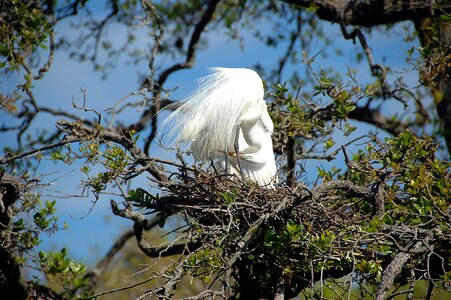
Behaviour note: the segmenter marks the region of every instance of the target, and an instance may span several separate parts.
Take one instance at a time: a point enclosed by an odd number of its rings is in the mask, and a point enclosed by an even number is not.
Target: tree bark
[[[317,14],[320,19],[336,22],[340,21],[347,25],[355,25],[369,27],[377,25],[394,23],[406,20],[414,20],[434,16],[435,4],[433,0],[427,1],[414,0],[394,1],[390,0],[372,1],[329,0],[281,0],[290,4],[298,5],[302,7],[315,7]],[[447,12],[451,11],[451,3],[441,4],[441,9]]]
[[[398,253],[394,258],[390,264],[386,267],[382,275],[381,281],[377,288],[376,295],[376,300],[384,300],[387,293],[393,286],[393,283],[395,279],[400,273],[405,264],[410,258],[411,255],[407,253]]]

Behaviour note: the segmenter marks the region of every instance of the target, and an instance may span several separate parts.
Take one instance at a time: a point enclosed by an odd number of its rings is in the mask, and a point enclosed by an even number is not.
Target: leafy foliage
[[[47,47],[45,42],[48,37],[49,33],[52,29],[52,25],[47,16],[47,8],[39,1],[11,0],[13,1],[2,1],[1,8],[0,38],[1,42],[0,47],[0,56],[2,60],[0,63],[0,68],[3,71],[11,71],[18,70],[28,57],[35,51],[37,47],[41,47],[45,49]]]
[[[243,297],[269,297],[276,293],[280,280],[284,280],[286,295],[295,295],[302,289],[321,277],[336,276],[349,278],[340,284],[344,292],[352,281],[362,286],[381,284],[382,272],[400,249],[412,249],[418,258],[410,263],[417,272],[416,277],[420,279],[422,270],[427,270],[430,276],[438,280],[447,273],[445,266],[434,268],[427,265],[447,260],[449,250],[429,252],[430,247],[446,243],[451,228],[445,212],[451,198],[451,183],[448,164],[437,160],[433,154],[437,147],[429,138],[421,139],[407,131],[398,137],[387,139],[384,143],[375,138],[367,146],[365,152],[361,151],[348,162],[349,172],[336,174],[339,180],[330,179],[307,193],[301,185],[293,189],[278,188],[276,192],[266,191],[262,194],[255,191],[251,194],[244,189],[240,195],[234,194],[233,201],[222,201],[231,197],[228,191],[233,189],[228,181],[205,181],[181,190],[168,187],[176,197],[168,196],[155,199],[149,207],[157,210],[172,206],[180,208],[191,227],[191,238],[202,240],[201,250],[189,255],[181,265],[184,271],[209,280],[215,277],[228,279],[227,269],[222,268],[222,261],[230,263],[238,252],[241,258],[233,272],[243,289],[238,286],[233,287]],[[183,196],[190,208],[180,207],[175,200]],[[381,213],[377,211],[377,205],[383,205],[386,211]],[[401,277],[397,284],[403,285],[408,283]],[[220,230],[227,230],[227,235],[221,235]],[[420,182],[419,178],[430,178]]]

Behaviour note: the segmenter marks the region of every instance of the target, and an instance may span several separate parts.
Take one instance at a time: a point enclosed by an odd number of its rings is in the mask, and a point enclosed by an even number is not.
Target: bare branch
[[[276,293],[274,296],[274,300],[284,300],[285,298],[285,283],[284,276],[283,273],[279,280],[278,286],[276,292]]]
[[[182,69],[189,68],[193,65],[198,44],[200,40],[201,36],[209,22],[212,20],[214,12],[219,1],[220,0],[212,0],[208,2],[208,6],[198,24],[197,23],[191,36],[191,39],[188,48],[186,57],[184,62],[178,63],[168,68],[161,73],[155,85],[155,98],[159,98],[164,84],[170,75],[175,72]],[[147,150],[155,137],[157,132],[156,127],[158,113],[160,109],[160,103],[156,101],[155,105],[144,111],[140,118],[137,122],[130,126],[130,129],[140,131],[147,127],[147,126],[151,122],[152,130],[146,142],[145,149]],[[148,79],[143,83],[142,87],[147,87],[150,83]]]
[[[136,237],[138,244],[143,253],[150,257],[157,257],[170,256],[183,253],[188,250],[188,251],[192,251],[198,248],[202,244],[198,243],[185,243],[166,246],[158,247],[150,246],[145,235],[145,231],[150,229],[154,227],[159,224],[161,218],[157,218],[150,222],[140,213],[134,212],[127,208],[123,209],[119,209],[115,201],[111,201],[110,203],[114,214],[122,217],[130,219],[134,221],[134,233]]]
[[[374,215],[381,219],[384,215],[385,211],[385,200],[384,202],[385,196],[385,185],[386,185],[385,181],[385,177],[384,175],[380,182],[376,183],[375,187],[374,198],[374,202],[375,202],[373,211]]]
[[[300,36],[301,32],[301,24],[302,20],[301,17],[301,12],[299,11],[297,12],[296,23],[296,31],[291,32],[290,41],[286,51],[284,55],[279,61],[279,65],[276,75],[277,73],[277,78],[276,82],[281,82],[282,74],[284,68],[294,49],[296,42]]]
[[[398,134],[408,128],[408,124],[403,123],[401,119],[393,120],[384,115],[377,109],[372,109],[368,107],[357,107],[349,113],[348,117],[353,119],[377,126],[377,127],[382,129],[393,135]]]
[[[383,272],[382,275],[381,283],[378,285],[376,293],[376,300],[384,300],[386,294],[392,286],[395,279],[397,275],[399,275],[403,268],[406,262],[410,259],[411,255],[407,253],[402,253],[402,252],[395,255],[393,259]]]
[[[208,23],[212,20],[214,12],[219,1],[220,0],[211,0],[208,2],[208,6],[199,22],[195,26],[188,48],[186,58],[184,62],[175,64],[167,69],[161,73],[157,82],[158,86],[161,88],[166,81],[169,75],[179,70],[191,67],[194,62],[196,50],[202,34],[204,31]]]
[[[382,83],[382,88],[384,92],[386,90],[386,86],[385,82],[386,80],[387,70],[380,64],[376,64],[373,57],[372,52],[370,48],[367,43],[366,39],[362,32],[359,28],[355,28],[351,33],[348,32],[343,22],[340,22],[340,26],[345,39],[352,39],[354,42],[356,36],[358,37],[360,44],[365,53],[372,72],[374,76],[380,76]],[[379,75],[378,71],[382,72]]]
[[[410,247],[406,251],[408,252],[400,252],[395,255],[393,259],[389,264],[384,270],[382,274],[382,278],[380,283],[377,288],[376,293],[376,300],[384,300],[386,294],[393,285],[395,278],[399,275],[407,261],[409,260],[412,255],[417,254],[423,252],[427,249],[432,248],[428,244],[431,237],[430,233],[426,230],[424,239],[420,240],[416,242],[412,242]],[[414,234],[416,235],[416,231]]]
[[[134,230],[130,230],[123,233],[115,242],[110,249],[106,254],[97,264],[95,268],[86,273],[85,278],[89,278],[89,285],[91,288],[97,285],[98,277],[105,272],[108,267],[113,260],[116,255],[123,247],[130,238],[134,236]]]
[[[157,11],[155,7],[151,1],[145,0],[141,0],[141,4],[146,13],[148,18],[152,17],[154,19],[158,29],[158,33],[154,34],[154,39],[155,43],[152,49],[150,56],[148,65],[150,70],[149,76],[147,76],[146,81],[142,84],[142,88],[153,90],[155,88],[154,85],[155,68],[154,65],[155,60],[158,50],[161,45],[161,41],[164,35],[164,26],[163,21],[161,17]]]
[[[43,146],[42,147],[27,151],[21,153],[13,156],[8,155],[4,156],[6,157],[0,158],[0,165],[8,163],[22,158],[31,157],[31,156],[39,154],[44,151],[47,150],[59,147],[67,144],[77,142],[81,140],[82,139],[70,136],[65,136],[61,141],[51,144]]]
[[[41,79],[50,68],[53,62],[55,49],[54,32],[52,29],[49,34],[49,45],[50,43],[49,49],[49,53],[47,61],[41,69],[40,68],[38,74],[34,76],[34,79],[37,80]]]

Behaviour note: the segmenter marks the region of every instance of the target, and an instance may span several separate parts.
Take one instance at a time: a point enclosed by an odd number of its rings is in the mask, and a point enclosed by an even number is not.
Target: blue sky
[[[47,196],[43,199],[57,199],[58,217],[69,224],[69,228],[50,236],[43,236],[42,249],[58,250],[63,246],[68,247],[70,255],[89,264],[93,263],[107,251],[119,233],[131,227],[131,222],[112,215],[109,205],[110,196],[104,196],[92,207],[94,199],[92,193],[85,197],[74,197],[69,195],[79,195],[83,192],[78,185],[80,181],[79,169],[82,162],[67,166],[44,159],[39,171],[43,175],[43,180],[53,183],[44,192]],[[94,72],[91,63],[79,63],[69,59],[67,52],[56,52],[53,66],[43,79],[34,83],[33,93],[41,104],[51,107],[72,110],[72,98],[81,105],[83,97],[80,88],[86,89],[88,106],[103,111],[127,94],[138,89],[138,74],[148,72],[145,62],[139,65],[130,64],[125,57],[118,60],[116,66],[105,80],[101,80],[101,74]],[[264,67],[273,67],[277,65],[279,54],[279,49],[266,48],[248,33],[244,33],[244,48],[236,41],[232,41],[221,32],[208,32],[209,48],[198,53],[195,65],[192,69],[180,71],[169,78],[166,87],[177,88],[170,96],[175,99],[181,99],[195,87],[195,79],[207,73],[207,68],[211,66],[238,67],[250,67],[259,62]],[[407,50],[414,44],[406,44],[400,38],[401,24],[392,29],[395,34],[385,35],[375,32],[367,40],[372,49],[376,62],[384,61],[394,69],[408,68],[403,59]],[[366,62],[358,64],[353,57],[356,51],[360,51],[359,46],[343,39],[337,25],[327,25],[327,33],[334,37],[336,45],[346,54],[342,57],[331,55],[324,59],[319,57],[315,66],[331,65],[346,72],[346,66],[359,70],[359,80],[364,82],[370,78]],[[56,118],[43,114],[34,121],[33,129],[49,127],[54,129]],[[2,80],[1,91],[11,91],[20,78],[13,76]],[[118,43],[122,42],[123,29],[114,25],[109,32],[110,37]],[[134,120],[140,115],[139,111],[130,109],[120,118],[125,122]],[[1,149],[15,139],[15,135],[2,133],[0,140]],[[417,73],[411,72],[404,77],[410,86],[417,86]],[[316,174],[316,163],[309,161],[305,165],[311,174]],[[71,31],[66,23],[58,25],[57,34]],[[11,117],[0,112],[0,120],[6,124],[14,122]],[[134,185],[145,187],[149,185],[146,179],[142,178]],[[168,155],[160,152],[155,146],[151,154],[161,157]],[[346,142],[345,138],[338,136],[337,147]],[[318,44],[311,55],[320,50],[322,44]],[[177,62],[167,59],[163,62],[167,65]],[[362,124],[362,132],[369,128]],[[143,33],[141,39],[149,39]],[[70,196],[60,198],[63,193]],[[320,163],[327,166],[327,162]]]

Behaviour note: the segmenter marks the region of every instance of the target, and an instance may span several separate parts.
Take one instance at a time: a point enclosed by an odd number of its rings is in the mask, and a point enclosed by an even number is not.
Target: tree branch
[[[381,129],[382,129],[393,135],[397,135],[403,131],[407,128],[407,124],[403,124],[401,120],[393,120],[387,117],[383,114],[377,109],[373,109],[366,107],[357,107],[347,115],[348,117],[358,121],[366,122],[366,123],[374,125]]]
[[[51,144],[47,145],[28,151],[12,156],[8,154],[4,157],[0,158],[0,165],[8,163],[25,157],[29,157],[40,153],[46,150],[47,150],[59,147],[67,144],[77,142],[81,140],[80,138],[69,136],[70,137],[65,136],[61,141]]]
[[[125,133],[119,133],[115,131],[102,128],[97,130],[98,129],[91,129],[85,126],[82,126],[76,122],[72,123],[65,120],[57,120],[57,127],[62,131],[81,139],[86,135],[91,136],[100,136],[103,140],[108,141],[112,141],[121,145],[125,147],[125,148],[135,160],[139,164],[146,168],[146,169],[156,180],[162,182],[170,180],[159,170],[153,164],[149,164],[150,161],[152,161],[133,141],[130,137],[127,137]]]
[[[208,23],[212,20],[213,14],[219,1],[220,0],[210,0],[207,8],[199,22],[195,27],[188,47],[187,54],[186,58],[184,62],[175,64],[167,69],[161,73],[157,82],[159,87],[163,86],[169,75],[178,70],[187,68],[191,67],[194,62],[195,54],[201,35],[204,31]]]
[[[372,74],[375,76],[380,76],[382,83],[382,90],[385,92],[387,88],[385,83],[387,72],[386,68],[385,68],[380,64],[376,64],[373,57],[372,52],[369,46],[363,33],[359,28],[355,28],[351,33],[348,32],[343,22],[340,22],[340,27],[345,38],[346,39],[352,39],[354,42],[357,35],[361,46],[364,51],[371,69]],[[382,73],[378,74],[378,69]]]
[[[406,20],[413,20],[421,18],[434,16],[435,12],[434,1],[425,1],[411,0],[393,1],[389,0],[373,1],[327,0],[282,0],[283,2],[296,5],[303,7],[314,7],[319,18],[325,20],[335,22],[342,20],[347,25],[356,25],[369,27],[377,25],[388,24]],[[451,11],[451,4],[445,2],[441,4],[441,9],[447,12]]]
[[[329,181],[317,186],[311,190],[312,195],[312,199],[317,201],[326,194],[330,191],[335,190],[342,190],[347,192],[347,196],[352,197],[361,197],[365,199],[373,199],[374,195],[371,189],[363,187],[358,186],[346,180],[339,180],[335,181]]]
[[[384,300],[386,294],[393,285],[395,279],[401,272],[406,262],[409,260],[413,253],[419,252],[423,245],[423,241],[418,241],[410,250],[409,248],[409,253],[405,252],[400,252],[395,255],[393,259],[383,271],[381,281],[378,286],[376,292],[376,300]]]
[[[114,214],[134,221],[134,233],[136,237],[137,241],[139,247],[143,253],[150,257],[159,257],[170,256],[178,254],[182,254],[186,251],[193,251],[200,247],[202,243],[196,242],[191,242],[171,245],[167,246],[157,247],[152,246],[148,243],[145,235],[145,231],[150,229],[154,227],[160,223],[160,218],[157,218],[151,221],[150,221],[141,214],[133,211],[127,208],[123,209],[119,209],[116,202],[112,201],[110,203]]]
[[[284,300],[285,298],[285,284],[284,275],[283,273],[280,277],[277,288],[276,292],[274,296],[274,300]]]
[[[179,70],[189,68],[193,65],[198,44],[203,33],[208,23],[212,20],[213,14],[219,1],[220,0],[209,1],[208,6],[202,17],[195,27],[189,44],[186,57],[184,62],[177,63],[168,68],[161,73],[155,85],[156,93],[155,98],[159,98],[161,90],[168,77],[173,73]],[[139,120],[130,126],[130,128],[139,131],[143,130],[151,122],[156,125],[157,119],[157,114],[159,110],[159,105],[158,101],[154,104],[158,107],[152,107],[144,111]],[[152,141],[156,134],[156,130],[153,129],[147,141]],[[143,83],[142,88],[143,88],[150,84],[148,79]]]
[[[396,276],[400,274],[404,265],[409,259],[411,256],[409,253],[400,253],[396,254],[392,261],[390,263],[385,269],[382,274],[382,278],[380,283],[377,288],[376,295],[376,300],[384,300],[386,294],[392,286]]]
[[[34,79],[37,80],[41,79],[50,68],[53,62],[55,49],[54,32],[53,30],[50,30],[49,37],[49,42],[50,46],[49,49],[49,53],[47,61],[39,71],[37,75],[34,76]]]
[[[134,230],[130,230],[123,233],[115,242],[107,253],[97,264],[94,269],[93,269],[85,275],[85,278],[90,278],[89,282],[89,286],[92,288],[97,284],[98,276],[105,272],[109,265],[112,261],[115,256],[123,247],[130,238],[134,236]]]

